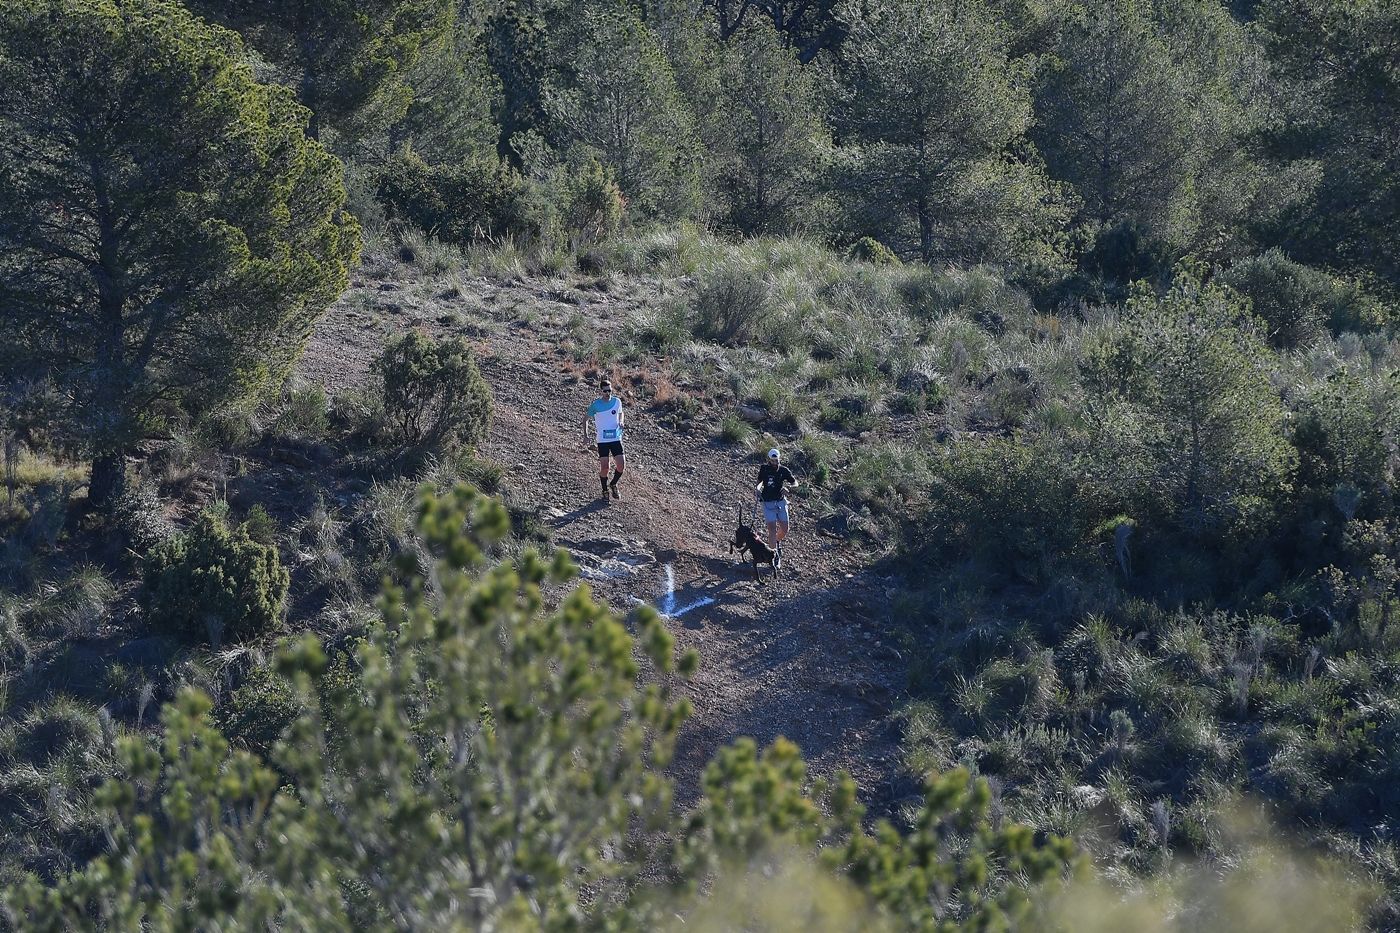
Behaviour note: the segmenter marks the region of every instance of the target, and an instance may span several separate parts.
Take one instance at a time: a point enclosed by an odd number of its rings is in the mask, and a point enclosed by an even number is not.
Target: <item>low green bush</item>
[[[798,478],[814,486],[823,487],[829,485],[840,448],[831,437],[820,433],[810,433],[805,435],[798,441],[790,466],[796,471]]]
[[[878,423],[879,419],[876,410],[876,400],[869,391],[850,387],[850,390],[822,406],[819,413],[819,420],[822,426],[829,430],[855,434],[871,431]]]
[[[102,732],[97,709],[67,696],[57,696],[41,707],[31,711],[0,736],[0,760],[31,763],[43,768],[59,757],[72,753],[84,754],[100,743]]]
[[[916,537],[916,547],[928,548],[947,557],[977,560],[989,572],[1010,573],[1028,580],[1048,581],[1063,564],[1082,555],[1094,509],[1084,496],[1071,461],[1047,444],[1027,444],[1014,439],[989,438],[955,444],[938,462],[929,496],[929,506]]]
[[[495,495],[502,490],[505,477],[505,470],[500,464],[473,456],[463,456],[455,464],[455,479],[459,479],[488,494]]]
[[[560,203],[558,223],[575,248],[588,247],[608,241],[618,232],[625,210],[624,198],[611,171],[594,160],[580,169],[566,173],[560,183]]]
[[[1267,323],[1270,341],[1277,346],[1287,348],[1306,346],[1327,332],[1375,330],[1387,322],[1382,308],[1356,285],[1334,277],[1323,271],[1293,261],[1276,247],[1263,254],[1236,262],[1221,274],[1222,282],[1250,299],[1253,312]]]
[[[328,417],[331,428],[362,439],[373,439],[382,436],[387,429],[387,419],[385,414],[383,393],[380,386],[364,386],[337,392],[331,395],[328,406]]]
[[[491,406],[491,391],[477,369],[469,346],[460,337],[436,342],[418,332],[410,332],[388,346],[375,362],[374,369],[381,382],[384,411],[394,439],[406,447],[416,449],[475,449],[485,438],[489,426]]]
[[[899,263],[899,259],[893,250],[873,237],[866,236],[855,242],[848,251],[848,255],[851,259],[868,262],[878,265],[894,265]]]
[[[430,165],[410,150],[391,158],[379,174],[376,195],[390,219],[403,221],[442,241],[462,247],[481,240],[496,240],[508,237],[533,238],[540,229],[531,207],[529,185],[517,171],[494,159],[474,158],[455,165]]]
[[[248,641],[273,630],[280,622],[291,578],[274,548],[253,540],[245,526],[230,526],[218,510],[206,510],[188,530],[156,548],[147,559],[143,600],[151,627],[187,642],[223,643]]]
[[[938,408],[944,400],[943,389],[938,383],[930,383],[929,388],[897,392],[888,403],[892,414],[907,416],[916,416]]]
[[[759,375],[752,385],[752,400],[758,402],[766,414],[765,422],[770,429],[790,433],[798,429],[806,412],[806,402],[798,396],[794,379],[776,371],[769,371]]]
[[[99,622],[117,595],[116,588],[107,574],[94,565],[83,565],[64,578],[45,582],[33,588],[29,598],[15,601],[13,609],[18,623],[26,635],[57,641],[93,637]]]
[[[301,709],[291,684],[269,667],[254,668],[243,682],[217,710],[219,725],[231,740],[261,755],[268,755],[289,724],[295,720]]]
[[[243,523],[243,527],[253,541],[268,546],[276,546],[279,535],[279,527],[277,521],[271,516],[263,505],[259,503],[254,505],[248,512]]]

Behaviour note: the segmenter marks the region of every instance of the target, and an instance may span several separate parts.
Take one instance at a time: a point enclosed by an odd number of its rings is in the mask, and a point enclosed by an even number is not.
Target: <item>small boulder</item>
[[[767,418],[767,412],[766,408],[752,405],[741,404],[737,406],[737,413],[744,420],[753,424],[762,424]]]

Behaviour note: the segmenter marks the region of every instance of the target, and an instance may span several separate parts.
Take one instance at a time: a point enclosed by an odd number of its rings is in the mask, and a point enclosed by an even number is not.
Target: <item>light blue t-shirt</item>
[[[588,417],[594,420],[598,443],[608,443],[622,440],[622,404],[620,398],[615,397],[610,400],[600,399],[594,401],[588,411]]]

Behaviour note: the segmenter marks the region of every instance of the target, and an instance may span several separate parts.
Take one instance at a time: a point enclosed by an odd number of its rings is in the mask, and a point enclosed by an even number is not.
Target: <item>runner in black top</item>
[[[779,451],[775,447],[768,452],[766,463],[760,467],[755,493],[763,505],[765,522],[767,526],[769,546],[776,551],[781,550],[781,543],[787,535],[789,527],[789,514],[785,486],[795,488],[800,484],[790,469],[782,465]]]

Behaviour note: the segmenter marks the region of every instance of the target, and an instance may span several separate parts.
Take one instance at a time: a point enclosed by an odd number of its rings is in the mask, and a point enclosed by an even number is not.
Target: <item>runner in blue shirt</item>
[[[625,419],[621,399],[614,396],[611,381],[605,378],[600,385],[600,397],[591,404],[585,422],[585,436],[589,436],[589,421],[593,422],[599,459],[599,471],[601,498],[620,500],[618,485],[625,467],[625,461],[622,439]],[[610,482],[608,476],[609,456],[614,462],[614,472]]]

